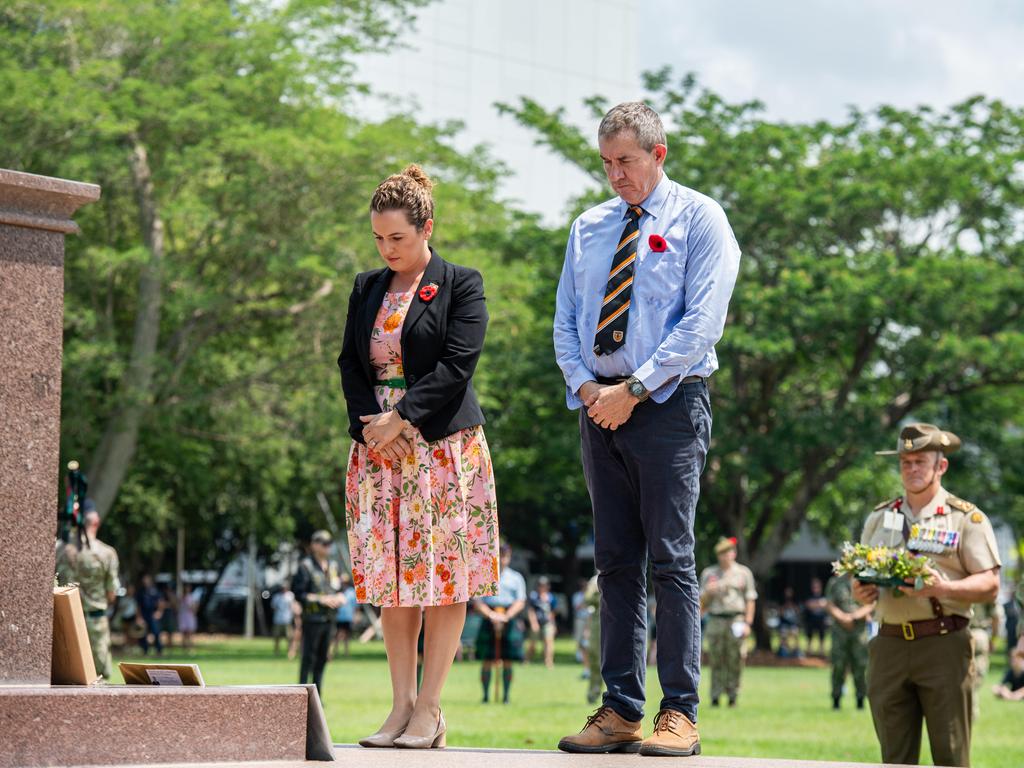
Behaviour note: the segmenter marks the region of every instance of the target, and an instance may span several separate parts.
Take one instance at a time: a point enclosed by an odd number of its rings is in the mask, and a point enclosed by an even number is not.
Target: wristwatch
[[[639,379],[635,376],[631,376],[625,381],[629,392],[641,402],[642,402],[648,398],[650,393]]]

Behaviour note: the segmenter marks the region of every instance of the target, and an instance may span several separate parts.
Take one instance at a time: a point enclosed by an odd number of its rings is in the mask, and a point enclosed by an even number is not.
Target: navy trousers
[[[615,431],[598,428],[581,409],[580,420],[584,472],[593,507],[595,538],[595,560],[601,593],[601,669],[606,688],[604,703],[625,719],[638,722],[644,716],[647,624],[647,568],[650,560],[656,606],[658,672],[663,692],[660,708],[676,709],[696,723],[701,650],[699,594],[694,555],[694,517],[710,436],[712,416],[706,381],[681,384],[665,403],[646,401],[637,405],[630,419]]]

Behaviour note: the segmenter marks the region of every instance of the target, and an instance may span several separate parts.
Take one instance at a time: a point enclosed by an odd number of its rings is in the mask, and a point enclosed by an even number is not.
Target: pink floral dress
[[[428,443],[416,429],[413,453],[394,465],[355,440],[351,445],[346,478],[346,518],[357,601],[385,607],[434,606],[465,602],[474,597],[492,596],[498,593],[498,523],[493,468],[482,426],[475,426]],[[403,378],[400,333],[415,289],[405,293],[386,292],[371,333],[370,358],[377,382]],[[383,411],[392,410],[405,394],[404,388],[376,383],[374,392]]]

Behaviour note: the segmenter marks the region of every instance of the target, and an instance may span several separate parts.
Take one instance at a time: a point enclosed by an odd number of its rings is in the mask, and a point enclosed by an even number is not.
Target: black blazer
[[[403,367],[408,390],[396,408],[402,417],[418,428],[427,441],[434,441],[465,428],[483,424],[485,420],[471,383],[471,378],[483,346],[488,319],[482,277],[478,271],[446,262],[431,248],[431,257],[409,308],[401,333],[401,350]],[[349,303],[342,350],[338,360],[350,423],[349,432],[356,441],[363,442],[361,416],[381,413],[374,392],[375,376],[369,358],[370,336],[375,319],[393,274],[389,267],[357,274]],[[421,299],[420,290],[431,283],[438,284],[437,294],[428,302]]]

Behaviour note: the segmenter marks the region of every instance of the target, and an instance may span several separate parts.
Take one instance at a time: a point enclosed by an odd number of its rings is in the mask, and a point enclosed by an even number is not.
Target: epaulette
[[[976,505],[952,495],[948,495],[947,501],[950,506],[960,511],[967,513],[971,512],[977,509]]]
[[[891,506],[902,499],[902,497],[897,497],[885,501],[876,506],[873,511],[878,511]]]

